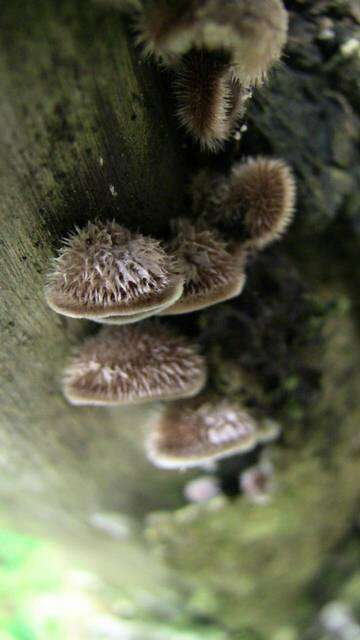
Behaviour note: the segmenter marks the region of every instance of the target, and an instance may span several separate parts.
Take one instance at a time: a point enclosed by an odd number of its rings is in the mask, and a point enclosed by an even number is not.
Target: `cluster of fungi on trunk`
[[[165,406],[146,443],[147,456],[156,465],[167,468],[179,468],[197,465],[251,449],[278,436],[278,426],[251,414],[247,409],[225,398],[211,399],[204,390],[207,377],[206,361],[198,346],[152,316],[169,316],[196,311],[238,296],[245,286],[247,257],[280,237],[291,222],[294,210],[295,184],[291,171],[283,160],[258,157],[234,165],[226,176],[202,170],[191,182],[192,210],[189,216],[171,222],[171,237],[165,242],[127,229],[116,221],[90,222],[82,229],[77,228],[64,242],[53,262],[48,276],[45,293],[49,306],[61,315],[91,320],[106,325],[80,345],[64,373],[63,390],[68,402],[79,405],[123,405],[157,401],[175,401]],[[138,41],[144,53],[171,70],[180,121],[202,148],[216,152],[232,133],[243,114],[252,89],[265,81],[270,67],[280,59],[287,32],[287,14],[280,0],[225,2],[221,0],[186,0],[176,3],[163,0],[151,0],[135,7],[133,17]]]

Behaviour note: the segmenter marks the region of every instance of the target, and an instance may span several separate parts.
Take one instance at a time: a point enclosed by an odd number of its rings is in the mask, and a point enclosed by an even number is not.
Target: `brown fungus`
[[[177,113],[181,123],[184,127],[200,144],[201,148],[216,151],[230,135],[239,120],[245,114],[245,105],[251,94],[249,90],[244,88],[235,80],[226,54],[222,52],[209,52],[205,50],[193,50],[182,58],[174,73],[174,87],[178,106]]]
[[[281,0],[213,0],[180,0],[176,2],[168,0],[150,0],[145,3],[137,21],[138,42],[142,45],[146,53],[154,55],[163,63],[171,65],[180,61],[181,57],[193,49],[204,49],[211,52],[224,51],[228,53],[235,77],[244,85],[253,84],[263,79],[271,65],[279,59],[287,36],[287,14]]]
[[[245,104],[254,86],[264,82],[270,69],[280,58],[287,37],[288,21],[287,13],[281,0],[160,0],[105,0],[125,11],[135,13],[135,28],[138,43],[146,55],[154,56],[160,64],[171,67],[174,71],[176,92],[179,103],[178,113],[182,123],[200,142],[202,146],[216,151],[232,132],[236,123],[245,111]],[[203,115],[199,117],[203,106]]]
[[[137,233],[132,233],[113,221],[104,223],[88,223],[84,229],[75,231],[65,242],[53,264],[46,286],[46,298],[50,307],[57,312],[71,317],[90,318],[99,318],[112,316],[140,314],[172,304],[182,293],[183,278],[179,273],[174,259],[168,256],[158,241]]]
[[[232,169],[231,180],[233,192],[232,196],[237,200],[237,190],[241,201],[240,208],[243,212],[245,229],[249,238],[248,243],[251,247],[260,249],[281,237],[293,219],[295,200],[295,182],[291,170],[283,160],[260,157],[254,159],[250,159],[244,164],[237,165]]]
[[[147,55],[153,55],[163,64],[172,68],[175,75],[175,91],[178,102],[178,113],[181,123],[200,143],[202,147],[215,151],[228,139],[240,117],[244,114],[246,103],[254,86],[262,83],[272,65],[279,60],[287,35],[287,14],[280,0],[235,0],[231,2],[222,0],[184,0],[177,2],[166,0],[151,0],[143,4],[143,10],[139,12],[137,22],[138,41]]]
[[[208,461],[223,458],[253,449],[257,443],[257,423],[248,412],[238,405],[225,400],[215,403],[202,400],[198,398],[190,402],[178,402],[168,406],[163,414],[154,425],[147,440],[146,446],[148,458],[157,466],[165,468],[182,468],[198,466]]]
[[[182,296],[170,307],[166,308],[161,315],[170,315],[186,313],[210,306],[239,295],[243,289],[246,278],[244,270],[245,254],[241,251],[236,257],[231,253],[226,243],[222,240],[217,231],[194,225],[187,219],[176,219],[172,225],[174,237],[169,246],[169,251],[173,253],[180,265],[185,276],[185,282]]]
[[[295,181],[290,168],[283,160],[263,157],[250,158],[245,162],[235,164],[232,168],[229,176],[220,176],[204,171],[200,172],[195,178],[192,185],[193,208],[195,213],[199,215],[209,223],[220,224],[229,229],[241,227],[247,246],[251,248],[261,249],[281,237],[292,221],[294,212],[296,189]]]
[[[95,337],[89,337],[79,349],[64,374],[64,392],[66,397],[72,404],[83,405],[118,405],[137,404],[157,400],[169,400],[194,396],[202,389],[206,380],[206,368],[204,359],[199,354],[195,345],[156,322],[147,321],[138,325],[133,325],[122,327],[103,327]]]

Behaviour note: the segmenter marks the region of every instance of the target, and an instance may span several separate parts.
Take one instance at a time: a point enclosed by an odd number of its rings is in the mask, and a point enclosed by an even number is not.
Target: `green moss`
[[[188,603],[189,615],[209,615],[231,629],[249,628],[267,638],[285,626],[284,634],[301,630],[315,611],[316,603],[311,596],[311,585],[326,564],[336,546],[346,533],[357,502],[360,477],[356,445],[356,433],[359,415],[352,397],[359,380],[359,371],[354,375],[359,359],[358,348],[354,349],[354,327],[342,304],[337,312],[329,313],[322,329],[323,342],[322,357],[318,364],[321,369],[321,401],[305,408],[306,424],[316,425],[312,430],[300,426],[288,434],[285,429],[285,444],[273,449],[272,458],[275,465],[276,490],[271,503],[261,507],[250,504],[243,496],[230,501],[216,499],[205,505],[188,507],[178,512],[150,517],[147,533],[149,541],[168,565],[174,569],[178,578],[192,586],[192,595]],[[353,379],[344,385],[338,382],[351,373]],[[296,379],[296,385],[292,382],[288,391],[293,393],[298,383]],[[295,630],[285,631],[290,620]]]

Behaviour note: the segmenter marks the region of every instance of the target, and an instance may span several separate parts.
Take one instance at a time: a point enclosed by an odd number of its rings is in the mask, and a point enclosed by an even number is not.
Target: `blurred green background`
[[[0,640],[9,640],[15,638],[19,640],[55,639],[64,637],[62,624],[56,611],[48,607],[48,615],[46,611],[46,599],[50,605],[51,597],[59,597],[64,586],[65,569],[55,551],[52,547],[42,542],[7,529],[1,529],[0,534]]]

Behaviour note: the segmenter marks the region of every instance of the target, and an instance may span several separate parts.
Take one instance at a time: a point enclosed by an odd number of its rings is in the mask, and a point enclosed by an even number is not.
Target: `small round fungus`
[[[230,201],[234,198],[233,205],[238,200],[244,219],[244,226],[249,239],[248,244],[253,247],[260,249],[282,236],[293,219],[295,200],[295,182],[291,170],[283,160],[260,157],[253,159],[249,159],[246,163],[237,165],[232,169],[229,195]]]
[[[192,503],[204,503],[216,497],[221,494],[221,488],[216,477],[208,475],[193,479],[187,482],[184,488],[184,495],[187,500]]]
[[[194,396],[202,389],[206,380],[206,367],[204,359],[199,353],[195,345],[156,322],[147,321],[141,324],[122,327],[103,327],[95,337],[89,337],[78,350],[64,374],[64,392],[66,397],[72,404],[83,405],[118,405],[137,404],[157,400],[169,400]]]
[[[173,226],[174,237],[168,248],[173,253],[180,265],[185,276],[185,282],[182,296],[174,304],[163,311],[161,315],[171,315],[185,313],[201,309],[238,296],[244,287],[246,277],[244,270],[245,254],[240,252],[238,256],[234,256],[228,249],[226,244],[215,230],[193,225],[189,220],[183,218],[174,221]]]
[[[147,312],[172,303],[182,294],[183,278],[179,273],[174,258],[167,255],[159,242],[153,238],[133,233],[113,221],[104,223],[99,222],[95,223],[89,222],[83,230],[77,229],[64,243],[53,263],[53,267],[48,276],[45,293],[49,306],[57,312],[71,317],[90,318],[97,318],[122,315],[127,316]]]
[[[250,91],[243,89],[234,78],[228,56],[222,52],[209,52],[203,49],[199,50],[195,49],[186,54],[175,68],[175,75],[174,86],[178,107],[177,111],[180,121],[184,127],[200,144],[202,148],[216,151],[230,135],[238,121],[244,113],[246,101],[250,96]]]
[[[239,453],[249,451],[257,445],[256,428],[256,422],[242,407],[224,400],[218,403],[204,402],[197,399],[191,402],[179,402],[168,406],[151,431],[147,441],[147,453],[150,460],[157,466],[165,468],[182,468],[198,466],[209,460],[219,459]]]
[[[281,237],[293,219],[296,190],[295,180],[289,167],[283,160],[260,157],[249,159],[245,162],[234,165],[229,176],[222,176],[204,171],[200,172],[195,178],[192,185],[193,211],[212,224],[219,223],[230,229],[240,227],[245,237],[247,247],[261,249]]]

